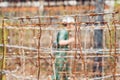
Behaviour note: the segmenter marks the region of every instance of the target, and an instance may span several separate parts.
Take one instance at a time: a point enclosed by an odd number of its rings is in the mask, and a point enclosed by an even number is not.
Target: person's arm
[[[60,31],[58,39],[59,39],[59,43],[57,43],[61,46],[64,46],[69,44],[73,42],[74,42],[74,38],[72,37],[73,38],[64,39],[69,36],[67,31],[65,30],[61,30],[63,31]]]
[[[59,45],[62,46],[67,45],[73,42],[74,42],[74,38],[70,38],[67,40],[61,40],[59,41]]]

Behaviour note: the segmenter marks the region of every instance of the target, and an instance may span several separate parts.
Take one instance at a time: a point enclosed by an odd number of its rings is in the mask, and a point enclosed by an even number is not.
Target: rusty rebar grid
[[[38,77],[37,79],[39,80],[41,75],[40,74],[41,72],[40,67],[42,66],[41,63],[42,63],[41,61],[42,59],[47,63],[51,65],[53,63],[47,62],[47,59],[54,59],[54,56],[53,56],[49,54],[51,56],[48,58],[40,56],[44,54],[41,54],[43,48],[41,48],[41,41],[40,43],[41,38],[42,34],[41,36],[42,32],[41,34],[42,27],[44,28],[45,25],[49,27],[48,25],[59,24],[64,24],[60,22],[56,23],[52,23],[51,18],[47,18],[50,19],[50,23],[41,23],[41,21],[37,21],[39,22],[34,24],[33,22],[32,25],[33,26],[38,26],[38,31],[39,29],[40,33],[38,33],[38,39],[37,37],[38,41],[38,45],[37,49],[33,50],[35,51],[37,50],[38,55],[37,59],[38,57],[38,66],[37,64],[38,70]],[[76,40],[74,41],[78,41],[81,42],[80,34],[78,33],[82,32],[79,30],[84,30],[84,28],[86,28],[87,27],[83,27],[83,29],[80,29],[81,27],[81,25],[79,27],[79,24],[87,24],[87,25],[90,24],[96,24],[105,23],[103,24],[108,26],[105,28],[107,28],[109,33],[110,39],[109,43],[110,43],[110,50],[109,48],[108,53],[110,53],[109,57],[110,56],[111,56],[115,58],[116,58],[117,54],[111,54],[113,53],[117,53],[116,50],[117,50],[116,47],[116,39],[115,42],[115,46],[113,45],[111,43],[112,42],[111,37],[112,39],[111,34],[111,32],[112,28],[110,28],[107,22],[97,22],[99,23],[91,22],[77,22],[77,21],[74,23],[69,23],[72,24],[76,25],[75,29],[76,28],[75,32],[76,38]],[[74,76],[76,77],[77,74],[84,74],[85,78],[87,78],[86,74],[87,70],[80,73],[80,71],[76,71],[76,66],[77,64],[76,62],[82,60],[84,61],[81,61],[81,64],[84,64],[84,68],[86,63],[87,64],[88,63],[83,60],[85,60],[84,57],[88,55],[84,55],[82,54],[87,52],[84,52],[82,48],[82,44],[80,43],[77,44],[79,45],[78,47],[77,45],[76,46],[77,42],[75,42],[75,48],[74,50],[75,56],[74,54],[73,59],[77,59],[75,60],[75,66],[73,67],[75,70],[73,72]],[[31,25],[32,24],[25,24],[26,21],[23,20],[23,18],[20,18],[21,22],[22,20],[22,25],[20,24],[16,25],[16,27],[23,29],[25,28],[23,26]],[[115,80],[116,76],[116,68],[114,68],[114,71],[113,76],[114,80]],[[90,28],[92,29],[93,31],[95,27],[95,26]],[[27,18],[24,19],[30,20],[31,20],[31,19],[27,17]],[[21,49],[22,49],[26,48],[22,46]],[[94,15],[92,14],[89,16],[93,15],[91,16],[95,16],[95,13]],[[65,74],[65,72],[62,73],[61,71],[61,74]],[[40,19],[38,16],[36,19]],[[103,31],[105,27],[103,25]],[[103,52],[101,53],[104,53],[104,49],[102,50]],[[115,40],[116,38],[116,33],[115,34]],[[115,33],[116,31],[116,29],[114,29]],[[3,45],[1,45],[5,47],[7,46]],[[79,52],[79,54],[75,54],[78,52]],[[7,29],[7,26],[4,27]],[[66,56],[67,59],[69,56]],[[99,74],[100,73],[95,73],[95,74]],[[11,25],[9,26],[13,26],[15,25]],[[114,48],[113,50],[112,48],[113,46]],[[90,65],[92,63],[91,61]],[[91,75],[92,75],[92,73],[90,73]],[[74,16],[77,17],[79,16]],[[46,52],[47,53],[50,51]],[[95,53],[97,52],[92,52]],[[115,62],[116,64],[116,59]],[[15,28],[14,26],[13,28]],[[49,49],[51,49],[50,47]],[[94,53],[93,55],[95,55]],[[93,76],[94,74],[93,72]],[[77,50],[78,49],[80,50]],[[118,52],[119,54],[119,51]],[[112,47],[111,46],[112,45]]]

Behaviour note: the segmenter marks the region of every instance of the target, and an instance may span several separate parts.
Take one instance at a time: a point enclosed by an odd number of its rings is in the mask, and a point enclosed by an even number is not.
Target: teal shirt
[[[57,35],[57,38],[58,48],[62,49],[60,48],[66,48],[64,49],[68,48],[68,45],[60,46],[59,43],[60,40],[68,40],[68,31],[64,29],[60,31],[59,31]]]
[[[69,71],[69,68],[67,62],[65,65],[66,60],[67,59],[62,57],[60,58],[56,58],[55,61],[55,70],[56,80],[60,80],[60,79],[62,76],[58,73],[64,71]],[[60,40],[68,40],[68,31],[64,29],[62,30],[60,30],[57,35],[57,41],[56,39],[57,43],[59,43]],[[64,52],[58,52],[54,55],[57,57],[58,56],[66,56],[66,53]],[[58,50],[62,49],[66,49],[64,50],[68,49],[68,45],[61,46],[58,44],[58,49],[57,47]],[[65,77],[63,77],[63,80],[68,80],[68,76],[65,75]],[[53,76],[52,79],[53,80],[55,79],[55,76]],[[63,67],[66,66],[65,68]]]

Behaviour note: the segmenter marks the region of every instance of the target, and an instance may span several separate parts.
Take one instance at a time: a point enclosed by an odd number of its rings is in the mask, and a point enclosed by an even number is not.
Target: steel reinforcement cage
[[[56,58],[61,58],[61,56],[60,56],[56,57],[54,56],[56,52],[66,52],[68,56],[62,56],[63,57],[67,59],[65,63],[69,63],[70,71],[68,72],[65,71],[59,72],[61,76],[66,75],[68,75],[70,80],[80,80],[101,79],[105,80],[109,79],[110,80],[114,79],[115,80],[119,80],[120,78],[120,67],[119,63],[120,63],[119,57],[120,49],[120,36],[119,38],[120,30],[120,22],[116,20],[115,14],[118,14],[116,13],[102,13],[94,14],[96,13],[92,13],[88,14],[76,14],[72,15],[50,16],[40,16],[30,17],[28,16],[24,17],[20,17],[10,18],[4,17],[1,21],[1,25],[0,29],[1,33],[0,46],[0,60],[1,68],[0,75],[2,79],[5,75],[6,80],[46,80],[51,78],[51,76],[55,74],[55,62]],[[75,29],[69,32],[70,36],[74,36],[75,38],[75,43],[68,46],[70,47],[66,50],[56,50],[58,49],[52,47],[53,42],[55,41],[57,32],[63,28],[61,20],[64,16],[70,16],[74,17],[75,21],[75,23],[70,23],[68,24],[73,24]],[[103,48],[97,49],[94,48],[94,31],[96,30],[103,30]],[[111,16],[112,21],[110,22],[106,21],[100,22],[95,22],[95,17],[99,15],[101,15],[105,17],[107,15]],[[94,71],[93,73],[93,69],[94,65],[97,65],[97,70],[99,66],[100,63],[102,66],[102,72],[99,72],[99,70]],[[100,57],[102,58],[102,62],[95,62],[94,59],[96,57]],[[82,20],[85,19],[85,21]]]

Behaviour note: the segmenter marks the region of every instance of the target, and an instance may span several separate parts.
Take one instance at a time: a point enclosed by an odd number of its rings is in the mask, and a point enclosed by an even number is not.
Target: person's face
[[[66,25],[67,29],[73,30],[75,27],[73,24],[68,24]]]

